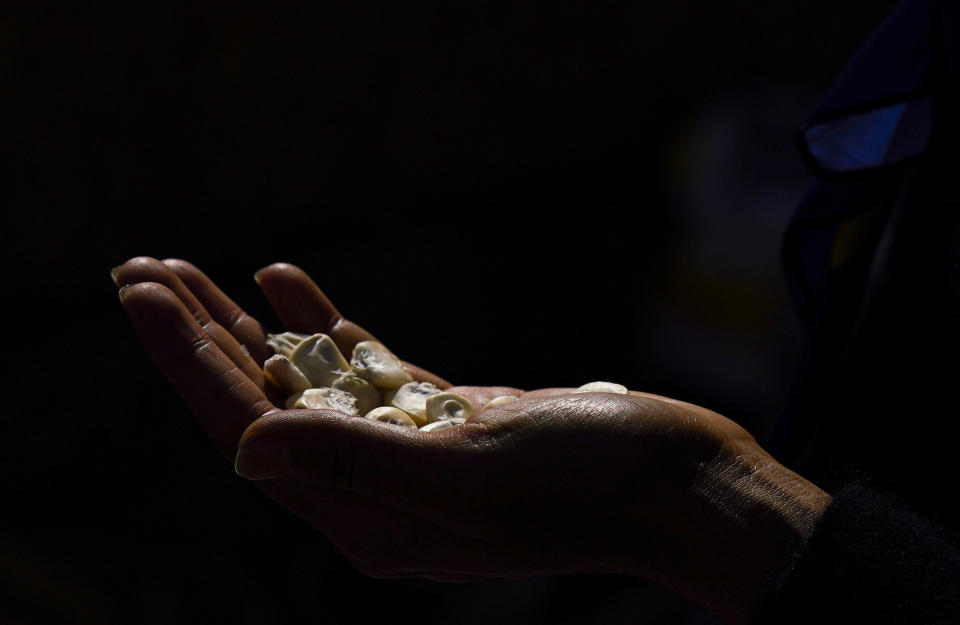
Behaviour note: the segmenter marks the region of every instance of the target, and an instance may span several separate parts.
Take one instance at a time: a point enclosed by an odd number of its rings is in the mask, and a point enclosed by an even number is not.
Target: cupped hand
[[[806,538],[830,499],[825,492],[775,462],[745,431],[727,418],[698,406],[650,394],[572,393],[570,388],[526,392],[510,387],[455,387],[433,374],[405,363],[414,378],[459,392],[478,408],[495,395],[517,395],[516,402],[479,412],[462,426],[427,433],[325,410],[278,410],[265,383],[261,366],[269,355],[263,326],[244,312],[196,267],[184,261],[136,258],[113,270],[123,304],[148,352],[190,406],[219,451],[234,462],[238,473],[319,529],[361,570],[375,576],[421,576],[452,581],[574,572],[620,572],[655,579],[737,623],[748,619],[785,565],[792,549]],[[277,263],[257,272],[257,281],[287,331],[328,333],[345,354],[372,335],[343,317],[302,269]]]

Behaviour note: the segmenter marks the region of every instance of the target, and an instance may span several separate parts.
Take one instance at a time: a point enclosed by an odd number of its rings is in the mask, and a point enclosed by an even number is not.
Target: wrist
[[[684,536],[677,536],[682,543],[674,546],[677,556],[667,570],[664,582],[679,592],[710,609],[732,623],[747,623],[789,567],[796,552],[808,538],[831,500],[827,493],[777,462],[753,440],[739,439],[725,442],[720,451],[697,472],[685,496],[686,508],[695,527]]]

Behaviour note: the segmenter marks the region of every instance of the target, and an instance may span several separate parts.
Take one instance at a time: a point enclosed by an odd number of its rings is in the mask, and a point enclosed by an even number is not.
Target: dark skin
[[[270,354],[263,325],[245,313],[190,262],[140,257],[128,261],[112,272],[124,306],[149,354],[192,409],[217,449],[262,491],[319,529],[364,573],[385,577],[418,576],[447,581],[579,572],[624,573],[656,580],[735,623],[747,623],[796,548],[807,537],[831,500],[828,494],[776,462],[737,423],[699,406],[642,392],[572,394],[570,389],[521,390],[516,388],[457,386],[406,362],[412,377],[464,395],[478,408],[497,395],[515,395],[519,401],[479,412],[461,427],[426,433],[327,410],[279,410],[283,399],[265,382],[261,366]],[[256,280],[287,331],[329,334],[345,354],[373,335],[343,317],[304,271],[281,262],[257,272]]]

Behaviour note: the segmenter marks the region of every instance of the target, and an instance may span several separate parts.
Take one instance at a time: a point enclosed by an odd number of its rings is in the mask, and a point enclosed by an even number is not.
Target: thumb
[[[463,527],[461,522],[477,523],[472,511],[485,482],[483,465],[487,464],[485,426],[477,422],[435,432],[423,432],[325,410],[290,410],[267,415],[248,426],[241,439],[235,464],[236,473],[250,480],[288,479],[357,495],[443,525]]]

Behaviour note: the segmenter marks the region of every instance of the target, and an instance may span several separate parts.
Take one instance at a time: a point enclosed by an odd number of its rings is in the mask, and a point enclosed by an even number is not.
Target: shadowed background
[[[53,13],[32,5],[9,8],[0,24],[3,156],[7,161],[3,219],[9,336],[8,409],[3,421],[5,513],[0,520],[0,616],[5,623],[211,623],[371,622],[385,618],[431,623],[700,623],[711,619],[655,585],[619,577],[581,576],[449,586],[417,580],[373,580],[356,573],[321,535],[234,476],[138,344],[109,280],[108,269],[135,255],[185,258],[196,264],[273,331],[281,329],[251,280],[254,270],[279,259],[303,266],[347,316],[369,329],[401,356],[458,383],[541,387],[609,380],[705,405],[736,419],[761,439],[786,390],[798,337],[779,262],[780,236],[808,177],[792,147],[793,134],[842,65],[895,2],[681,2],[667,3],[475,3],[465,8],[418,3],[389,8],[369,3],[179,4],[85,5]]]

